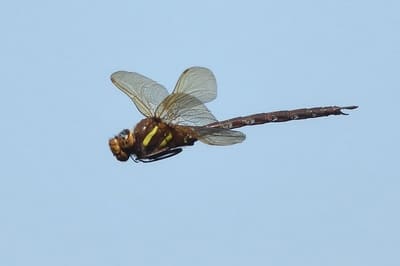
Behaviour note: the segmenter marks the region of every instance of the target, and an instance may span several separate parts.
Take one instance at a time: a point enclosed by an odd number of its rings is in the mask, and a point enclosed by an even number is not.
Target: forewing
[[[183,72],[178,80],[173,92],[177,94],[182,93],[191,95],[199,100],[204,103],[209,102],[215,99],[217,95],[217,86],[215,77],[213,73],[209,69],[202,67],[192,67],[187,69]]]
[[[168,95],[166,88],[160,84],[140,74],[133,72],[122,71],[118,71],[111,75],[111,80],[116,87],[117,87],[127,95],[129,96],[136,106],[139,111],[146,117],[151,117],[155,115],[155,111],[157,107]]]
[[[173,93],[165,98],[158,107],[156,111],[156,116],[160,118],[167,123],[174,124],[190,126],[201,126],[209,124],[217,121],[215,117],[211,113],[205,105],[197,98],[191,95],[183,93]]]
[[[245,140],[245,136],[242,132],[223,128],[217,128],[197,127],[193,127],[194,131],[198,134],[198,139],[205,144],[222,146],[226,145],[230,145],[234,144],[239,143]]]

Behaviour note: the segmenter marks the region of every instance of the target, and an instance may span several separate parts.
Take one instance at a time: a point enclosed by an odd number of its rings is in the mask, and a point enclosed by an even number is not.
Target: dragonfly
[[[139,112],[146,117],[138,122],[132,130],[125,129],[109,140],[109,148],[118,161],[126,161],[130,158],[136,162],[153,162],[174,156],[181,152],[183,146],[192,146],[197,140],[206,144],[220,146],[236,144],[245,140],[245,134],[234,129],[247,126],[276,122],[280,122],[321,117],[333,115],[348,115],[342,111],[355,109],[359,106],[333,106],[306,108],[255,114],[218,121],[205,104],[215,99],[217,95],[217,85],[215,76],[208,68],[195,66],[187,69],[181,74],[171,95],[164,86],[149,78],[135,72],[117,71],[111,75],[111,82],[132,100]]]

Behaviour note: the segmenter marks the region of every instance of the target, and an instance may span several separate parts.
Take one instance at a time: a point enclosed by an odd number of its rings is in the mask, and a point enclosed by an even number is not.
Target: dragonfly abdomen
[[[225,128],[230,129],[239,128],[244,126],[255,125],[274,122],[285,122],[287,121],[314,118],[332,115],[348,115],[341,110],[346,109],[354,109],[358,106],[337,107],[339,106],[329,106],[327,107],[322,107],[306,108],[290,110],[278,111],[266,113],[260,113],[242,117],[238,117],[222,121],[218,121],[207,125],[207,127],[220,128]]]

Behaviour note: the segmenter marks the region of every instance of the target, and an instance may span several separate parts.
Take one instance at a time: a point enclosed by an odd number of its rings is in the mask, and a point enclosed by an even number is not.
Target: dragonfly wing
[[[156,112],[156,116],[169,123],[191,126],[203,126],[217,121],[215,117],[214,117],[204,104],[216,98],[217,92],[217,88],[215,76],[213,74],[209,69],[202,67],[192,67],[185,70],[181,75],[172,94],[165,98],[157,109]]]
[[[202,67],[192,67],[187,69],[183,72],[178,80],[173,92],[174,93],[182,93],[191,95],[199,100],[204,103],[209,102],[215,99],[217,95],[217,86],[216,79],[213,73],[209,69]]]
[[[119,88],[123,92],[130,97],[140,112],[147,117],[151,117],[155,115],[155,111],[157,107],[168,95],[166,88],[160,84],[140,74],[133,72],[122,71],[118,71],[111,75],[111,80],[115,86]]]
[[[205,144],[222,146],[226,145],[230,145],[234,144],[239,143],[245,140],[245,136],[242,132],[223,128],[219,128],[197,127],[193,127],[194,131],[198,134],[198,139]]]
[[[160,118],[167,123],[174,124],[190,126],[201,126],[209,124],[217,121],[215,117],[211,113],[205,105],[197,98],[191,95],[183,93],[173,93],[168,96],[163,100],[159,106],[156,111],[156,116]]]

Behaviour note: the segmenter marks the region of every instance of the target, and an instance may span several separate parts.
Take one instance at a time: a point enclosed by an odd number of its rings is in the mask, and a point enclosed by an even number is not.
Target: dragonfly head
[[[132,153],[135,143],[135,138],[131,131],[127,129],[124,129],[117,135],[113,138],[109,139],[109,146],[111,151],[116,158],[120,161],[127,161]]]

